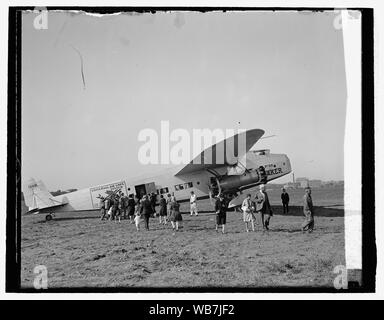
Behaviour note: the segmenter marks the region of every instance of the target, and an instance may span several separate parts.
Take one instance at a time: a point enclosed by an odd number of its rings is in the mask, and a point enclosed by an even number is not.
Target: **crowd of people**
[[[134,223],[138,232],[140,229],[140,225],[143,221],[146,230],[149,230],[149,223],[150,217],[159,216],[159,224],[166,224],[170,222],[172,227],[175,231],[179,231],[179,224],[182,220],[182,216],[179,210],[180,206],[175,197],[174,194],[167,194],[167,198],[165,200],[164,195],[160,195],[159,207],[160,207],[158,215],[156,212],[157,197],[155,193],[144,194],[140,197],[136,195],[131,194],[128,196],[121,192],[117,192],[105,197],[99,196],[100,202],[99,206],[101,211],[101,216],[100,220],[107,220],[119,222],[123,219],[129,219],[132,224]]]
[[[100,197],[101,220],[112,220],[120,222],[123,219],[129,219],[131,224],[135,223],[136,231],[140,231],[140,225],[143,221],[145,229],[149,231],[149,225],[150,217],[159,216],[159,224],[166,225],[169,221],[173,230],[178,231],[182,220],[182,216],[180,212],[180,206],[174,194],[160,195],[159,204],[159,213],[156,212],[157,196],[155,193],[144,194],[140,197],[131,193],[128,197],[121,192],[117,192],[105,197]],[[264,184],[262,184],[252,200],[251,194],[248,194],[242,203],[241,208],[246,232],[255,231],[255,225],[261,225],[264,231],[268,231],[271,219],[273,214],[268,195]],[[221,232],[225,234],[226,214],[231,198],[221,193],[216,196],[214,206],[216,217],[216,232],[221,226]],[[302,232],[312,232],[314,227],[314,217],[313,206],[310,187],[306,187],[303,199],[303,206],[304,220],[301,227]],[[191,190],[190,201],[190,215],[198,216],[197,197],[195,193]],[[281,197],[283,208],[283,213],[289,213],[289,195],[283,188]]]
[[[243,219],[245,226],[246,232],[249,232],[249,226],[251,226],[252,231],[255,231],[255,223],[262,226],[263,230],[269,230],[270,221],[273,214],[268,195],[265,189],[265,185],[261,184],[259,188],[260,189],[256,194],[253,201],[249,193],[242,203]],[[314,213],[310,187],[309,186],[305,188],[305,193],[303,197],[303,206],[304,220],[301,226],[301,230],[304,232],[313,232],[314,226]],[[281,197],[284,214],[289,213],[289,195],[283,187]]]

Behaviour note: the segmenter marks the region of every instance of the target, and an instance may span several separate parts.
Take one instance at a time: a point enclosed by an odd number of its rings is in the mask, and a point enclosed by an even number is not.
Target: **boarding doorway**
[[[135,186],[136,195],[142,198],[143,195],[151,193],[156,193],[156,189],[155,184],[154,182],[151,182],[149,183],[138,185]]]

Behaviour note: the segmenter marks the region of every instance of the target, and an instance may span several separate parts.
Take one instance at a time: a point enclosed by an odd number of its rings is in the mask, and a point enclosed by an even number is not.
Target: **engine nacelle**
[[[245,187],[254,185],[260,183],[265,183],[267,177],[264,168],[260,167],[259,169],[253,169],[244,173],[245,174],[239,175],[222,176],[218,179],[218,183],[220,187],[221,192],[229,192],[236,191],[240,189]]]

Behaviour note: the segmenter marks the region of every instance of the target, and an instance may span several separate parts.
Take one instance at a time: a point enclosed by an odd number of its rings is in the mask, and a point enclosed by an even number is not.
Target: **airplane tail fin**
[[[37,181],[32,178],[27,181],[24,185],[23,191],[25,204],[29,207],[29,211],[52,207],[62,204],[58,201],[53,199],[53,195],[49,192],[44,184],[41,180]]]

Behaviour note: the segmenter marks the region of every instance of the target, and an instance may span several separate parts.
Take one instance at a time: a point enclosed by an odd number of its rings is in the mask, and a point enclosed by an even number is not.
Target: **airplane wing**
[[[202,170],[218,168],[222,166],[235,165],[239,158],[243,157],[262,136],[264,134],[264,130],[258,129],[252,129],[240,133],[219,142],[204,150],[188,164],[175,174],[177,176]],[[245,141],[245,145],[243,148],[239,148],[239,141]],[[232,152],[227,152],[227,148],[232,148]],[[221,156],[217,157],[216,153]]]

